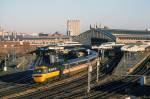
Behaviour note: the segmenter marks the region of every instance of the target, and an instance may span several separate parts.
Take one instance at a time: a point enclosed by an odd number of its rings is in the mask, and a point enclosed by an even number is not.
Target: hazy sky
[[[99,23],[106,25],[111,28],[132,29],[144,29],[149,27],[150,29],[150,0],[0,0],[0,25],[2,25],[5,29],[13,31],[24,32],[53,32],[58,31],[62,33],[66,33],[66,23],[67,19],[79,19],[81,23],[81,32],[85,31],[85,30],[89,29],[89,25],[94,23],[101,24]]]

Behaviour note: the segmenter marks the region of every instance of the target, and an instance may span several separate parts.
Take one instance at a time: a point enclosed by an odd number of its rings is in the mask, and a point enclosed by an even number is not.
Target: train
[[[98,57],[98,53],[95,51],[91,50],[89,54],[85,56],[80,57],[72,59],[71,59],[66,62],[61,63],[57,62],[52,65],[43,65],[35,66],[35,68],[34,68],[32,76],[35,82],[38,83],[43,83],[48,81],[49,79],[61,77],[62,75],[66,75],[69,74],[74,73],[87,68],[88,66],[88,64],[86,63],[91,62],[93,65],[94,63],[94,61],[96,65],[96,62],[94,60]]]

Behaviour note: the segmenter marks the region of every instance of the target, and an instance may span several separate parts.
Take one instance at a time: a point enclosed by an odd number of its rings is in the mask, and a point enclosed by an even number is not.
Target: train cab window
[[[42,73],[42,69],[35,69],[34,72],[34,74],[41,74]]]

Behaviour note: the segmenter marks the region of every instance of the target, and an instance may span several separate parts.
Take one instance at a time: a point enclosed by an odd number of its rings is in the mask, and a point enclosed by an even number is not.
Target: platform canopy
[[[114,47],[123,46],[126,44],[117,44],[114,42],[108,42],[106,43],[102,43],[101,45],[97,46],[92,46],[92,49],[113,49]]]
[[[144,51],[148,48],[150,48],[150,45],[126,45],[121,48],[122,51],[133,52],[137,52]]]

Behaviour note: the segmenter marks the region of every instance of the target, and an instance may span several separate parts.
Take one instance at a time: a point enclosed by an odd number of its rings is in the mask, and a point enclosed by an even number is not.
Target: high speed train
[[[55,78],[56,77],[60,77],[62,75],[66,75],[72,73],[77,72],[81,70],[86,69],[88,66],[88,64],[85,64],[89,62],[89,61],[93,64],[94,64],[93,62],[97,63],[94,60],[98,57],[98,53],[92,50],[91,50],[89,54],[86,56],[81,57],[73,59],[71,59],[66,62],[61,63],[57,63],[57,62],[50,66],[48,65],[40,65],[35,67],[33,71],[33,75],[32,76],[35,82],[37,83],[41,83],[45,82],[49,79]]]

